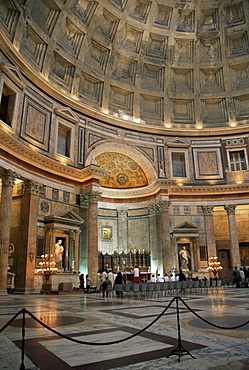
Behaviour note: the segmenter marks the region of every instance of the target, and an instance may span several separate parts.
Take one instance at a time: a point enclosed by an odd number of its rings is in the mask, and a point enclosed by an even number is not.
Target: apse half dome
[[[100,181],[100,186],[108,188],[125,189],[142,187],[148,185],[148,181],[146,176],[144,172],[140,166],[133,160],[129,157],[123,154],[108,152],[100,154],[96,158],[96,164],[101,167],[109,171]]]

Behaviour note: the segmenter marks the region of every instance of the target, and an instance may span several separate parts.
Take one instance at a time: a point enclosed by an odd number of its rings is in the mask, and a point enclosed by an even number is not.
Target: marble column
[[[88,274],[91,279],[95,287],[97,284],[98,258],[98,202],[101,196],[101,192],[95,191],[90,191],[87,193],[89,202],[88,215]]]
[[[84,220],[84,224],[83,222],[80,227],[79,244],[79,271],[85,275],[88,273],[88,236],[87,238],[88,230],[88,211],[89,205],[88,196],[85,194],[80,194],[80,204],[79,213],[80,217]]]
[[[0,208],[0,294],[7,294],[6,286],[7,284],[8,259],[9,246],[10,242],[10,225],[11,221],[12,199],[12,195],[15,177],[15,173],[9,170],[3,170],[0,175],[1,175],[2,181],[1,201]]]
[[[129,239],[128,236],[128,220],[127,215],[128,217],[128,211],[126,210],[119,210],[117,211],[118,219],[118,241],[117,245],[119,254],[122,250],[126,253],[129,251],[127,250],[129,246],[127,244]]]
[[[80,231],[75,231],[74,248],[74,271],[78,272],[79,270],[79,237]]]
[[[18,259],[16,281],[16,286],[15,293],[21,293],[28,294],[37,292],[34,288],[34,281],[35,263],[37,239],[37,224],[39,208],[39,189],[40,185],[38,183],[31,180],[26,180],[24,184],[24,193],[22,197],[21,206],[20,243],[18,250]]]
[[[153,205],[148,207],[149,219],[149,236],[150,256],[151,273],[156,273],[157,268],[158,270],[159,261],[158,250],[157,245],[158,247],[157,230],[157,205]]]
[[[235,212],[237,206],[235,205],[225,205],[224,208],[226,210],[228,217],[228,222],[230,238],[230,249],[231,267],[233,270],[236,265],[239,269],[241,266],[240,254],[239,247],[237,231],[236,223]]]
[[[213,206],[202,206],[202,209],[204,213],[205,217],[206,238],[207,242],[208,258],[209,258],[212,256],[217,256],[216,244],[215,237],[215,233],[213,217]]]
[[[160,208],[161,212],[161,233],[162,253],[163,271],[164,277],[166,273],[169,274],[172,270],[174,267],[174,259],[173,261],[174,254],[172,250],[171,242],[170,237],[169,214],[169,210],[171,203],[170,201],[162,201],[157,204]]]

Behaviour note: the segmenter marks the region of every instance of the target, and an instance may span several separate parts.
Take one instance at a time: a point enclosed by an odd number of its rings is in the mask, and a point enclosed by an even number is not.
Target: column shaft
[[[10,239],[10,225],[11,221],[12,199],[12,194],[14,183],[15,176],[13,172],[9,170],[4,170],[1,175],[2,180],[1,204],[0,205],[0,294],[7,294],[6,288],[7,282],[8,259],[8,255]]]
[[[93,283],[96,287],[97,283],[98,260],[98,201],[102,193],[96,191],[92,191],[88,193],[89,198],[88,221],[88,273]]]
[[[205,215],[206,236],[207,241],[208,257],[215,256],[217,255],[216,247],[215,232],[213,218],[213,206],[202,206],[203,211]]]
[[[230,248],[231,262],[231,266],[232,270],[236,265],[239,269],[241,266],[240,253],[239,248],[238,237],[236,223],[235,213],[236,205],[225,205],[224,207],[227,213],[228,217],[228,222],[230,238]]]
[[[37,234],[37,224],[39,205],[39,184],[30,180],[25,182],[25,188],[24,193],[22,197],[21,212],[20,239],[20,245],[18,249],[18,258],[16,282],[16,293],[36,293],[34,286],[35,258],[36,254]]]
[[[77,231],[75,232],[74,249],[74,271],[79,271],[79,232]]]
[[[169,274],[175,266],[174,265],[174,254],[172,250],[172,247],[170,239],[169,215],[169,209],[171,202],[167,201],[163,201],[159,203],[159,205],[162,211],[161,213],[162,233],[161,231],[162,239],[162,255],[163,267],[163,271],[164,277],[166,273]]]

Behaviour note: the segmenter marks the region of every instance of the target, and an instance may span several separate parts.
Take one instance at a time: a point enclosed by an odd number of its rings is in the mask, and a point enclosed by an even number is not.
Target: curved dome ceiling
[[[131,122],[136,125],[178,129],[205,129],[225,127],[241,127],[249,124],[249,46],[248,39],[249,11],[248,1],[212,0],[181,0],[177,2],[173,0],[103,0],[99,1],[81,0],[64,0],[14,1],[2,0],[0,7],[1,21],[6,34],[23,57],[47,80],[82,105],[93,112]]]
[[[110,171],[100,179],[100,185],[109,188],[122,189],[142,187],[148,185],[148,182],[145,174],[141,167],[132,159],[123,154],[117,153],[106,152],[101,154],[97,156],[95,160],[97,165]]]

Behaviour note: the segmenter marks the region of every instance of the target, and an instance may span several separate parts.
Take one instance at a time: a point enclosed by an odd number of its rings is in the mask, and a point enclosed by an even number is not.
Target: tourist
[[[106,277],[104,282],[103,282],[101,286],[102,288],[102,295],[104,299],[105,296],[105,294],[107,298],[108,296],[108,285],[112,287],[112,282],[107,278],[109,277]]]

